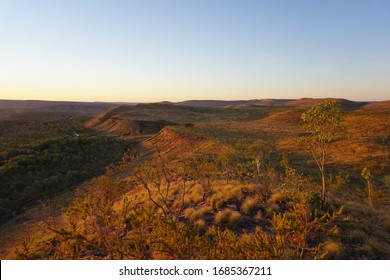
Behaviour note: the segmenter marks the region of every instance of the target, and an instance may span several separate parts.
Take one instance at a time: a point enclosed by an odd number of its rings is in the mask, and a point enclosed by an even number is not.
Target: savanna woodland
[[[202,101],[111,106],[107,104],[98,107],[86,104],[74,106],[57,104],[28,110],[11,110],[0,116],[0,252],[2,259],[390,259],[390,141],[390,101],[372,103],[354,102],[341,99],[301,99],[297,100],[254,100],[246,102],[212,102]]]

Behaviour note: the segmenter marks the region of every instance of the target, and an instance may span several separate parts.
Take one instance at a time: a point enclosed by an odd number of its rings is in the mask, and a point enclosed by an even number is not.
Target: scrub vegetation
[[[3,258],[20,259],[390,259],[389,147],[390,123],[390,110],[360,106],[340,100],[311,100],[310,106],[303,106],[308,100],[290,106],[237,106],[230,108],[194,107],[171,104],[153,104],[115,107],[91,119],[74,120],[60,127],[57,135],[31,136],[31,140],[17,135],[6,140],[1,169],[3,224],[0,228]],[[23,227],[20,220],[22,215],[33,220]],[[41,205],[33,207],[37,196],[46,198]],[[14,240],[4,238],[4,234],[16,232]],[[63,200],[64,190],[67,194],[67,204],[57,202]],[[40,124],[37,128],[29,132],[38,135]],[[54,117],[46,115],[39,118],[49,119]]]

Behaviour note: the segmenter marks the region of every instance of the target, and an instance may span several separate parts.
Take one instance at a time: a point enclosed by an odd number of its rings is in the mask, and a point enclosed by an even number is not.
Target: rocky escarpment
[[[158,132],[166,126],[176,124],[165,120],[143,120],[133,119],[129,117],[122,117],[121,113],[127,110],[126,106],[119,106],[117,107],[113,107],[105,112],[98,115],[86,123],[87,127],[95,129],[99,131],[115,135],[130,136],[145,135],[154,134]]]

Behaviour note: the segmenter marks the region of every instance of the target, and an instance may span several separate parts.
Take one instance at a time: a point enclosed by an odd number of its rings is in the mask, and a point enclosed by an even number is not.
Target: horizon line
[[[346,101],[372,103],[379,102],[390,101],[390,99],[378,100],[356,100],[339,97],[304,97],[300,98],[258,98],[244,99],[189,99],[178,101],[163,100],[159,101],[149,101],[151,102],[145,101],[101,101],[97,100],[93,101],[88,101],[82,100],[84,101],[68,100],[56,100],[34,99],[6,99],[0,98],[0,101],[9,101],[42,102],[57,102],[78,103],[120,103],[137,104],[146,103],[144,104],[153,103],[162,103],[166,102],[173,103],[179,103],[193,101],[228,102],[238,102],[268,100],[297,100],[312,99],[323,100],[327,99],[346,100]]]

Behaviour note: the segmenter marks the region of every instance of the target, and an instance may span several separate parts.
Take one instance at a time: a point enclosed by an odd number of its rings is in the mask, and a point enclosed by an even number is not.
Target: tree
[[[205,201],[208,196],[212,193],[212,187],[213,183],[216,179],[218,171],[218,168],[215,154],[196,154],[192,160],[190,164],[193,171],[193,176],[195,181],[202,187],[203,195],[203,201]]]
[[[325,166],[330,145],[340,136],[343,130],[342,119],[342,115],[339,109],[339,105],[333,100],[327,99],[323,103],[315,105],[306,110],[301,116],[302,122],[302,128],[305,133],[302,139],[307,145],[321,173],[322,191],[322,201],[325,202],[327,192],[326,179],[326,168]]]
[[[259,140],[249,145],[246,152],[253,161],[256,167],[255,177],[256,177],[260,186],[262,187],[261,194],[266,201],[271,193],[271,186],[276,180],[276,173],[273,166],[271,159],[274,151],[274,146],[269,142]]]
[[[362,169],[361,176],[366,180],[367,188],[367,201],[369,205],[373,208],[374,208],[379,205],[381,199],[381,195],[380,191],[375,189],[373,181],[374,177],[369,170],[365,167]]]

